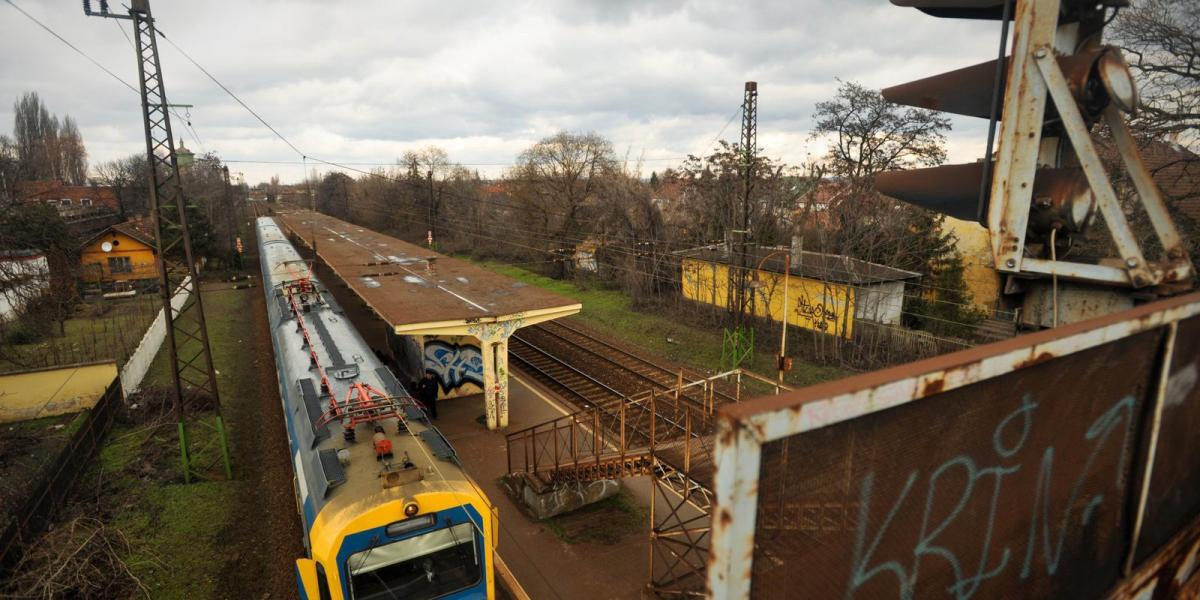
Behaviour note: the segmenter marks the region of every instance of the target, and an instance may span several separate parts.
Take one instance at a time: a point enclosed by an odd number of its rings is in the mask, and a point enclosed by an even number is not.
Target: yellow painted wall
[[[787,322],[791,325],[848,338],[852,335],[855,303],[854,290],[846,286],[794,276],[788,277]],[[727,265],[687,258],[682,261],[682,289],[684,298],[725,308],[728,299],[729,274]],[[756,269],[753,275],[760,284],[753,289],[756,295],[755,315],[782,322],[785,309],[783,287],[784,275]]]
[[[152,248],[126,235],[113,231],[109,231],[81,250],[81,279],[88,282],[154,279],[157,275],[155,256]],[[129,257],[132,264],[132,271],[127,273],[111,273],[107,259],[116,257]],[[111,252],[104,252],[102,246],[104,242],[117,242]]]
[[[116,362],[108,362],[30,371],[0,375],[0,423],[9,423],[80,411],[93,407],[117,375]]]
[[[964,268],[964,280],[972,297],[972,303],[980,309],[990,311],[998,300],[1001,290],[1001,280],[999,273],[995,270],[988,231],[978,223],[971,221],[964,221],[947,217],[942,226],[943,230],[952,233],[957,239],[957,249],[963,255]]]

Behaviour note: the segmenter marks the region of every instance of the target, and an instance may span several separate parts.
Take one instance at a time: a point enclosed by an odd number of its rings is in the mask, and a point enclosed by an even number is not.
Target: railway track
[[[679,381],[679,372],[637,355],[570,325],[553,321],[520,330],[510,338],[510,355],[521,368],[580,408],[612,406],[630,396],[651,390],[666,391],[674,389]],[[699,391],[687,391],[680,398],[703,408],[705,402]],[[735,402],[734,396],[715,390],[715,403],[720,404]]]

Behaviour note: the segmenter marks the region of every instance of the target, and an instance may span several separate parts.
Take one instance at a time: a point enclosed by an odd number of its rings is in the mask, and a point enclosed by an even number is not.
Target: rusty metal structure
[[[152,221],[154,228],[160,292],[166,324],[166,341],[172,369],[172,388],[184,481],[211,477],[219,473],[215,458],[221,461],[225,478],[233,477],[228,443],[221,414],[217,380],[207,331],[198,275],[188,227],[188,203],[183,194],[158,50],[156,31],[148,0],[132,0],[126,14],[111,13],[106,0],[99,0],[99,10],[93,12],[90,0],[83,1],[85,15],[130,20],[133,25],[145,136]],[[188,432],[188,423],[214,428],[213,443],[220,447],[217,452],[211,451],[209,443],[195,444]],[[211,407],[213,418],[189,418],[189,414]]]
[[[1118,48],[1102,45],[1102,30],[1114,11],[1128,3],[1121,0],[1090,2],[1078,0],[892,0],[895,5],[917,8],[935,17],[1000,20],[1001,58],[882,90],[892,102],[988,119],[999,128],[997,153],[977,163],[882,173],[876,180],[881,193],[965,220],[978,220],[989,230],[995,269],[1008,277],[1007,292],[1022,295],[1026,325],[1045,326],[1087,318],[1131,306],[1130,289],[1164,297],[1189,288],[1195,274],[1181,237],[1141,156],[1125,118],[1138,110],[1137,85]],[[1117,255],[1096,260],[1071,256],[1071,239],[1086,234],[1099,214]],[[1123,169],[1133,188],[1128,201],[1145,214],[1160,251],[1135,233],[1111,177]],[[1101,157],[1099,132],[1104,131],[1120,165],[1106,165]],[[1013,30],[1011,49],[1008,53],[1007,25],[1011,18]]]
[[[1008,597],[1149,598],[1200,597],[1200,446],[1195,441],[1200,419],[1200,293],[1133,307],[1134,300],[1169,296],[1189,290],[1195,273],[1180,236],[1138,152],[1125,118],[1137,109],[1136,83],[1117,49],[1102,44],[1101,33],[1122,0],[891,0],[937,17],[1000,20],[1001,58],[882,91],[893,102],[989,119],[999,130],[997,152],[978,163],[883,173],[875,180],[881,193],[984,226],[989,230],[994,267],[1007,277],[1006,292],[1022,295],[1025,325],[1053,328],[1001,342],[721,409],[717,419],[712,537],[706,592],[715,598],[836,597]],[[1084,235],[1099,214],[1117,255],[1088,261],[1071,256],[1071,238]],[[1150,230],[1139,238],[1112,183],[1110,168],[1124,170],[1133,190],[1124,200],[1145,213]],[[1105,165],[1098,147],[1101,128],[1119,164]]]
[[[650,386],[643,392],[625,395],[609,387],[609,394],[563,394],[564,399],[577,401],[577,412],[506,435],[509,474],[537,478],[549,486],[637,476],[651,476],[649,591],[660,597],[695,597],[704,595],[713,494],[715,417],[717,408],[738,403],[744,383],[752,380],[765,389],[777,392],[791,389],[747,371],[735,370],[710,377],[687,381],[680,372],[674,386]],[[591,382],[581,382],[584,390],[592,391]],[[734,386],[733,396],[721,390]]]
[[[716,436],[716,506],[708,580],[713,598],[788,597],[799,588],[810,597],[971,597],[1174,598],[1200,595],[1200,450],[1195,433],[1200,425],[1200,293],[936,358],[721,409]]]

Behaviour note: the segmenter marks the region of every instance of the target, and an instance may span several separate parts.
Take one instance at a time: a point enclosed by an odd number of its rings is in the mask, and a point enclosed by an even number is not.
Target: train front
[[[445,486],[416,484],[423,491],[397,492],[391,498],[362,501],[338,510],[323,510],[314,523],[310,537],[312,558],[296,561],[302,598],[372,600],[452,598],[492,598],[494,588],[491,540],[495,540],[495,519],[485,502],[469,502],[483,499],[468,486],[451,485]]]
[[[258,229],[265,292],[295,479],[294,486],[309,556],[295,562],[301,598],[316,600],[382,600],[434,598],[493,598],[494,592],[493,559],[498,521],[491,503],[462,469],[451,446],[357,332],[335,300],[271,218],[259,218]]]

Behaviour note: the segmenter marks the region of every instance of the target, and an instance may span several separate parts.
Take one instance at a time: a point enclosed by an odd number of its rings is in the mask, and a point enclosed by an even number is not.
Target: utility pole
[[[233,478],[228,443],[221,414],[217,380],[207,330],[197,271],[188,228],[187,203],[183,195],[156,39],[156,32],[148,0],[131,0],[127,15],[110,13],[107,0],[100,0],[98,12],[92,12],[90,0],[83,0],[85,15],[133,21],[146,146],[152,222],[154,227],[160,292],[165,320],[166,340],[172,367],[173,393],[184,481],[211,477],[216,465],[200,465],[197,459],[210,453],[201,452],[188,437],[188,409],[211,403],[215,420],[195,419],[195,423],[212,427],[216,434],[208,441],[219,444],[225,478]]]
[[[739,328],[744,327],[755,300],[749,290],[750,246],[750,215],[755,173],[757,126],[757,84],[753,80],[745,83],[744,91],[743,118],[741,136],[741,146],[743,153],[743,194],[739,229],[737,293],[738,297],[736,323]]]
[[[755,172],[757,127],[757,82],[749,81],[744,84],[743,115],[741,137],[743,191],[740,212],[736,206],[731,206],[730,221],[737,227],[729,232],[730,253],[729,257],[727,301],[734,318],[734,329],[725,331],[722,352],[722,368],[730,369],[739,367],[748,360],[752,360],[754,343],[753,330],[749,325],[755,299],[750,289],[750,249],[751,211]]]
[[[427,237],[428,245],[432,247],[435,239],[434,210],[434,205],[435,199],[434,195],[433,174],[432,168],[427,173],[428,194],[429,192],[427,211]]]

